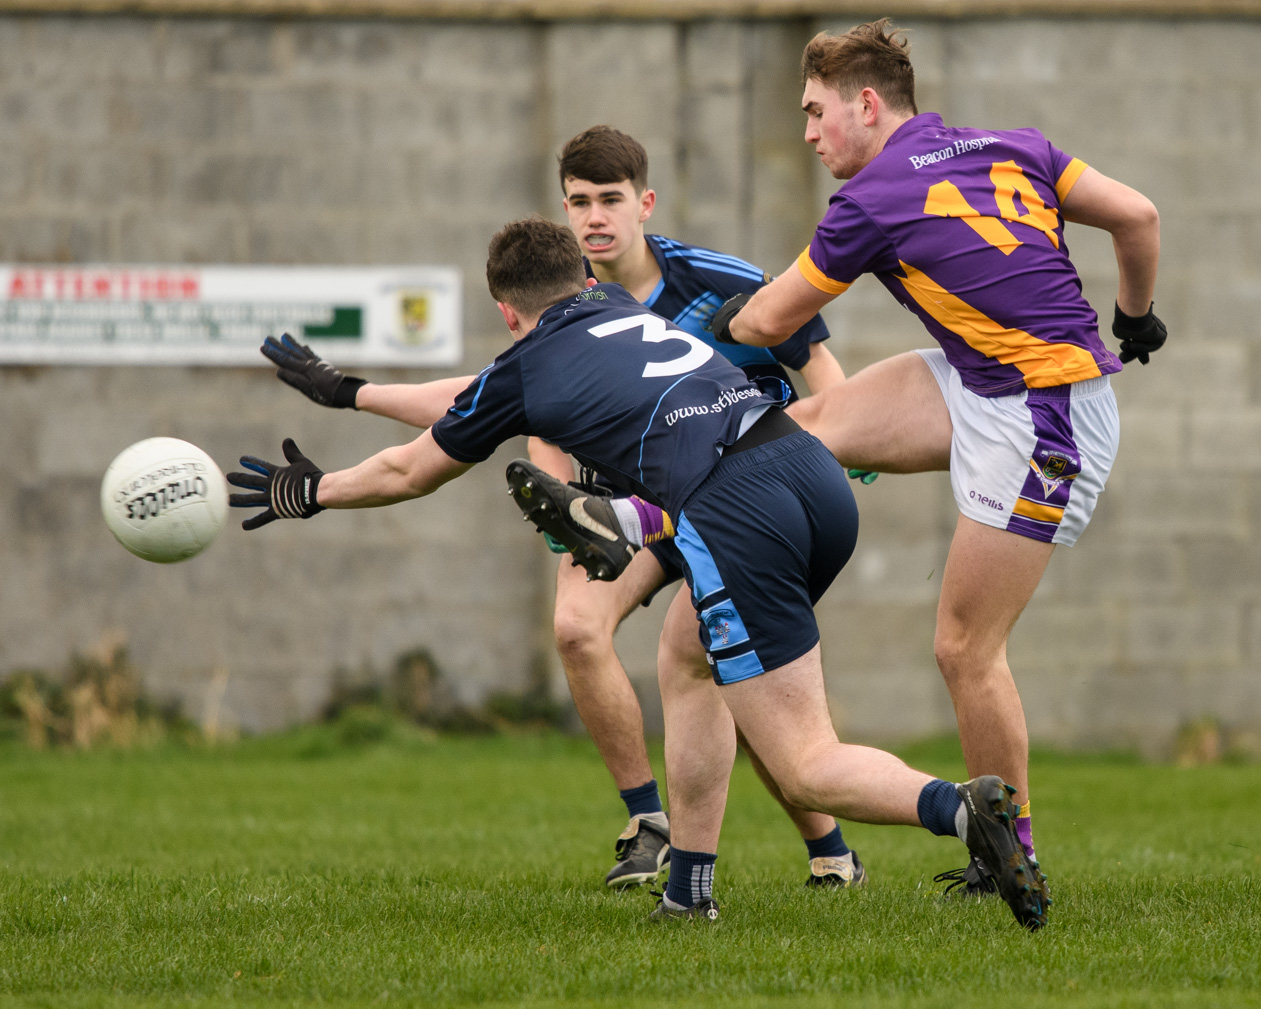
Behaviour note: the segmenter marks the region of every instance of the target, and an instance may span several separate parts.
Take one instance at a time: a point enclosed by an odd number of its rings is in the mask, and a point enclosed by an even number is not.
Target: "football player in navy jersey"
[[[716,344],[708,327],[715,311],[729,296],[758,289],[769,279],[762,270],[739,258],[644,232],[655,206],[656,194],[648,185],[648,155],[641,144],[625,133],[601,124],[576,135],[561,150],[558,173],[568,220],[585,257],[588,275],[602,283],[618,283],[638,301],[724,355],[750,376],[782,382],[790,401],[796,398],[786,367],[798,371],[812,394],[844,380],[843,370],[823,344],[830,334],[817,315],[775,349]],[[635,556],[615,582],[589,581],[582,569],[569,564],[559,566],[554,617],[555,640],[575,704],[627,805],[630,821],[616,848],[617,863],[605,879],[610,886],[647,879],[669,831],[645,746],[640,706],[614,647],[615,629],[638,605],[647,604],[662,587],[683,577],[679,549],[664,535],[654,542],[654,529],[639,537],[648,547]],[[810,863],[807,885],[861,886],[866,872],[831,818],[790,806],[751,752],[755,768],[796,824],[806,845]],[[536,438],[530,441],[530,460],[561,480],[573,479],[573,464],[564,453]],[[662,641],[659,663],[705,663],[694,634],[676,642]]]
[[[385,506],[430,494],[517,435],[539,436],[674,517],[687,585],[672,602],[668,624],[690,613],[718,691],[687,691],[664,697],[674,834],[669,884],[652,918],[718,918],[712,890],[721,812],[710,807],[733,766],[738,726],[791,802],[862,822],[921,826],[939,835],[958,837],[993,875],[1019,923],[1033,930],[1045,924],[1046,887],[1016,837],[1010,791],[996,775],[953,784],[912,769],[890,753],[838,742],[828,711],[813,607],[853,553],[858,515],[843,471],[828,450],[783,413],[782,382],[754,382],[707,344],[650,312],[617,285],[588,285],[572,231],[537,217],[507,225],[491,239],[487,282],[515,342],[460,395],[446,415],[413,442],[384,450],[350,469],[325,474],[287,438],[283,445],[285,466],[244,455],[245,472],[229,473],[232,507],[262,509],[242,522],[251,531],[278,519],[310,518],[326,509]]]
[[[728,297],[757,290],[769,280],[763,271],[739,258],[644,232],[657,194],[647,186],[648,155],[639,141],[609,126],[595,126],[568,140],[559,158],[559,176],[567,218],[584,254],[588,277],[623,286],[635,299],[739,365],[748,376],[781,383],[790,403],[796,396],[787,368],[798,371],[812,394],[845,380],[841,366],[823,344],[830,334],[817,315],[774,349],[718,344],[708,329],[714,312]],[[627,808],[628,824],[615,844],[615,864],[604,880],[612,888],[653,881],[669,861],[669,825],[645,744],[641,706],[614,648],[614,633],[623,620],[664,586],[682,578],[682,560],[676,545],[660,531],[640,528],[637,542],[646,544],[615,581],[590,581],[582,568],[563,562],[558,569],[554,621],[555,641],[577,711],[601,755]],[[262,350],[279,366],[278,376],[322,405],[352,407],[423,427],[433,425],[473,378],[469,376],[415,385],[378,385],[344,375],[289,338],[269,339]],[[756,771],[796,825],[808,850],[808,886],[849,887],[864,885],[867,872],[832,818],[789,805],[754,754],[750,753]],[[537,438],[530,439],[530,459],[562,482],[574,479],[574,464],[565,453]],[[694,633],[660,644],[659,663],[690,663],[703,671],[705,658]]]

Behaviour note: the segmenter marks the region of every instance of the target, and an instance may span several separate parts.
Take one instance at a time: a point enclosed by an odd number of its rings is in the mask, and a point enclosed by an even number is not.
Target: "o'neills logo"
[[[984,148],[990,144],[999,142],[999,138],[990,136],[966,140],[960,139],[950,146],[924,155],[910,155],[909,159],[914,169],[918,170],[919,168],[953,158],[957,155]]]
[[[207,500],[208,494],[208,483],[201,475],[188,478],[176,479],[130,498],[123,499],[118,502],[126,511],[127,518],[141,521],[151,518],[156,518],[165,512],[191,502]]]

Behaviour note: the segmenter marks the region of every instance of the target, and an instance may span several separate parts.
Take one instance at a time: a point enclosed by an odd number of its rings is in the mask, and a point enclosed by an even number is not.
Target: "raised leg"
[[[949,412],[933,374],[919,353],[909,352],[870,365],[839,384],[794,403],[787,411],[803,428],[818,437],[842,465],[891,473],[907,473],[949,469],[952,430]]]
[[[920,825],[917,804],[922,787],[934,779],[911,768],[894,755],[871,747],[839,743],[827,708],[819,649],[817,645],[799,659],[755,677],[722,687],[722,696],[737,723],[791,804],[862,822]]]
[[[737,728],[737,741],[748,757],[755,772],[764,786],[789,817],[804,840],[813,840],[823,837],[834,829],[836,822],[833,817],[796,806],[787,799],[753,747]]]

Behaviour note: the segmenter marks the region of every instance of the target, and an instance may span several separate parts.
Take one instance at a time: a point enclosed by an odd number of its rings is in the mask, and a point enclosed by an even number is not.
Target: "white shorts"
[[[959,511],[972,520],[1046,542],[1072,546],[1089,522],[1115,459],[1120,427],[1115,398],[1107,376],[1056,387],[1031,389],[1008,396],[989,398],[968,391],[940,349],[918,351],[933,373],[945,399],[953,427],[950,468],[952,489]]]

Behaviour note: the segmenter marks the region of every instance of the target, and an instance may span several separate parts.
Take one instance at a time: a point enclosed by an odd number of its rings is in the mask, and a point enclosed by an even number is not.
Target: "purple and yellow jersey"
[[[1068,256],[1059,205],[1087,166],[1053,147],[1038,130],[991,131],[945,127],[939,115],[929,113],[912,118],[892,133],[883,150],[836,193],[810,244],[797,260],[800,271],[811,284],[827,293],[841,294],[863,273],[874,273],[896,298],[923,321],[968,389],[985,397],[1009,395],[1025,388],[1053,387],[1120,371],[1121,364],[1099,339],[1097,316],[1082,295],[1080,280]]]

